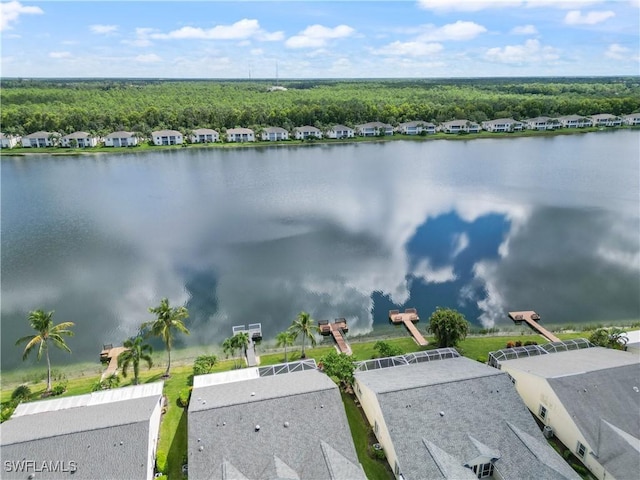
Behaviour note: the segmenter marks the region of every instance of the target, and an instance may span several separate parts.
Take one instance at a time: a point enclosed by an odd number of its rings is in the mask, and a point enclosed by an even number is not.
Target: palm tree
[[[118,367],[122,369],[122,376],[127,377],[128,366],[132,365],[134,376],[134,385],[138,385],[139,381],[139,366],[141,361],[145,361],[147,363],[149,370],[152,366],[152,359],[151,355],[153,351],[152,346],[143,342],[143,337],[139,335],[128,339],[122,345],[127,349],[118,355]]]
[[[316,343],[315,334],[319,331],[319,327],[313,324],[314,321],[308,312],[301,311],[288,329],[296,340],[300,334],[302,337],[302,345],[301,358],[306,358],[304,346],[305,346],[305,339],[309,338],[312,346],[315,347]]]
[[[168,364],[164,377],[170,377],[171,355],[171,351],[174,334],[174,329],[189,336],[190,332],[182,321],[190,316],[186,307],[170,307],[169,302],[167,298],[163,298],[158,307],[149,307],[149,312],[157,316],[156,321],[146,322],[142,325],[143,330],[149,326],[150,329],[147,335],[157,336],[161,337],[167,349],[168,355]]]
[[[284,358],[285,364],[287,361],[287,347],[292,346],[294,342],[294,338],[291,332],[287,330],[279,333],[276,337],[276,347],[284,347]]]
[[[47,362],[47,387],[45,393],[51,392],[52,385],[51,380],[51,367],[48,347],[50,340],[57,347],[71,353],[62,336],[73,336],[74,332],[69,329],[75,325],[73,322],[63,322],[55,326],[52,319],[54,312],[45,312],[42,310],[36,310],[29,313],[28,319],[33,329],[39,332],[35,335],[29,335],[21,338],[16,341],[16,345],[27,342],[23,354],[23,362],[27,358],[31,351],[37,346],[37,360],[40,360],[44,351]]]
[[[236,333],[232,339],[238,349],[241,349],[246,355],[246,350],[249,344],[249,336],[248,332],[244,331],[242,332]]]

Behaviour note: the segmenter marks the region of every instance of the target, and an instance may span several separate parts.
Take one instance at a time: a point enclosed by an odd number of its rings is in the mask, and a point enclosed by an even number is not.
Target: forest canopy
[[[115,130],[135,131],[145,135],[156,129],[174,129],[187,132],[194,128],[207,127],[220,130],[240,126],[253,128],[278,126],[290,129],[296,126],[311,125],[323,128],[336,124],[354,125],[371,121],[380,121],[392,124],[414,120],[438,123],[455,119],[465,119],[477,122],[499,118],[525,119],[543,115],[552,117],[574,114],[587,116],[602,113],[622,115],[640,111],[640,77],[635,77],[593,78],[401,79],[383,80],[280,80],[278,84],[287,91],[269,91],[274,82],[266,80],[230,80],[60,79],[2,79],[0,83],[1,124],[3,133],[26,134],[41,130],[68,133],[83,131],[104,135]]]

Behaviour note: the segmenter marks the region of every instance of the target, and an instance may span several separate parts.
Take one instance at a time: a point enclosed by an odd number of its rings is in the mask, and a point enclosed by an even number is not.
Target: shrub
[[[194,363],[193,370],[193,375],[199,375],[206,374],[210,373],[217,362],[217,355],[201,355],[196,358]]]
[[[515,344],[516,347],[521,347],[522,345],[522,341],[516,341]]]
[[[513,341],[509,341],[508,343],[507,341],[506,348],[512,348],[516,345],[515,344]]]
[[[17,404],[14,400],[10,402],[2,403],[0,409],[0,423],[5,421],[9,419],[13,413],[17,405]]]
[[[377,352],[377,357],[389,357],[393,356],[402,355],[403,353],[402,349],[396,346],[383,341],[377,341],[374,345],[373,349]]]
[[[17,403],[24,401],[29,400],[32,395],[31,390],[28,385],[22,384],[13,391],[11,395],[11,400]]]
[[[51,392],[51,396],[55,396],[62,395],[67,389],[67,383],[65,380],[54,385]]]
[[[527,341],[523,344],[526,346],[533,345],[538,345],[538,343],[534,341]]]
[[[370,457],[380,461],[384,461],[386,459],[386,455],[383,448],[374,448],[373,446],[369,446],[368,448],[368,452]]]
[[[191,392],[192,392],[192,387],[187,387],[180,390],[179,395],[177,401],[178,406],[182,407],[183,408],[187,408],[189,404]]]

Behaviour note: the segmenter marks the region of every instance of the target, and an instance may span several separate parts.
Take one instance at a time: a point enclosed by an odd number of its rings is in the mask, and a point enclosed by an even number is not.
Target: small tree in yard
[[[463,315],[454,309],[437,307],[430,317],[427,331],[433,334],[438,344],[438,348],[451,347],[455,347],[460,341],[465,339],[468,333],[469,328],[469,324]]]
[[[377,352],[377,357],[389,357],[393,356],[402,355],[403,353],[402,349],[396,346],[383,341],[377,341],[374,345],[373,349]]]
[[[322,370],[329,376],[338,379],[340,387],[344,390],[350,389],[353,383],[355,366],[353,357],[343,353],[338,354],[335,350],[321,358]]]
[[[628,341],[627,337],[622,329],[615,327],[610,328],[600,328],[594,331],[589,338],[589,341],[595,345],[608,348],[624,350]]]
[[[217,362],[217,355],[201,355],[196,358],[194,363],[193,372],[194,375],[210,374]]]

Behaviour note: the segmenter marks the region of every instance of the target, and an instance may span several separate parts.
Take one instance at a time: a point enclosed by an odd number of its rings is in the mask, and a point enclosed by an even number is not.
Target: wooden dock
[[[257,323],[255,324],[249,324],[248,326],[242,325],[232,327],[232,332],[234,336],[239,333],[246,332],[249,338],[249,343],[246,348],[245,352],[245,359],[248,367],[256,367],[260,362],[260,358],[256,355],[255,344],[262,340],[262,334],[261,323]]]
[[[524,322],[533,330],[544,337],[551,342],[559,342],[561,340],[545,328],[538,323],[540,316],[534,311],[517,311],[508,313],[509,317],[517,324]]]
[[[345,339],[343,333],[349,332],[346,319],[340,318],[331,323],[327,320],[322,320],[318,321],[319,330],[322,335],[326,336],[330,335],[334,338],[337,348],[340,353],[344,353],[348,355],[352,354],[351,348]]]
[[[419,317],[415,308],[405,309],[404,313],[400,313],[399,310],[389,310],[389,320],[395,324],[403,323],[416,342],[419,346],[427,346],[428,342],[422,335],[416,327],[414,323],[419,322]]]
[[[116,373],[118,366],[118,356],[123,352],[127,350],[125,347],[114,347],[111,345],[104,345],[100,355],[100,361],[103,363],[108,363],[107,369],[103,372],[101,377],[101,381],[108,377],[113,375]]]

